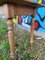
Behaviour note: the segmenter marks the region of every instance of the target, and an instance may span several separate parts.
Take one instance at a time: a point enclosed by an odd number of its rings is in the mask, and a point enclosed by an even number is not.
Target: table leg
[[[15,48],[14,37],[13,25],[13,24],[12,20],[8,20],[7,24],[8,26],[8,35],[10,47],[11,57],[12,60],[14,60],[15,54]]]
[[[33,16],[31,24],[31,28],[30,37],[30,46],[31,48],[33,44],[34,32],[34,18],[36,13],[36,9],[34,7]]]

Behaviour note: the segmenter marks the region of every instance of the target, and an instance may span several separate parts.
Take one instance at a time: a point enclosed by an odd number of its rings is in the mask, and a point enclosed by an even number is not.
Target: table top
[[[45,6],[44,4],[40,4],[36,3],[31,0],[0,0],[0,5],[7,3],[12,4],[24,5],[36,7],[40,7],[38,6],[42,7],[40,6]]]

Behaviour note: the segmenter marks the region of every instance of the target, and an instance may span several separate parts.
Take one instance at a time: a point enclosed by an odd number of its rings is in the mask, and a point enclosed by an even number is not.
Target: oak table
[[[5,16],[7,19],[8,31],[8,35],[10,47],[11,55],[11,59],[13,59],[14,60],[15,56],[15,48],[14,37],[13,24],[12,20],[11,19],[16,15],[32,15],[33,17],[31,26],[30,37],[30,46],[31,48],[33,43],[34,29],[34,17],[36,13],[36,8],[39,7],[45,6],[45,5],[41,4],[38,4],[31,1],[33,0],[0,0],[0,15]]]

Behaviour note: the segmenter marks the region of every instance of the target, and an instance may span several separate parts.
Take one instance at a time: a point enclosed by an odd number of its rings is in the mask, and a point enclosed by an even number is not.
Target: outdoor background
[[[40,38],[42,39],[38,40],[37,41],[37,37],[34,33],[34,42],[31,50],[30,45],[30,34],[29,30],[31,25],[32,15],[30,16],[13,16],[15,17],[11,20],[14,22],[14,34],[15,46],[15,50],[16,48],[15,53],[15,60],[45,60],[45,38],[44,40],[45,37],[43,39],[42,36],[41,36],[40,37],[38,33],[39,39]],[[5,19],[5,16],[0,16],[0,60],[10,60],[10,49],[8,35],[8,30],[7,27],[8,29],[7,23],[7,19]],[[34,17],[35,19],[34,28],[36,31],[36,35],[37,33],[38,32],[42,33],[43,31],[44,34],[42,34],[44,37],[45,34],[45,11],[45,7],[40,7],[42,8],[38,8],[37,11],[36,16]],[[36,0],[32,0],[36,2],[37,2],[41,4],[41,3],[45,3],[44,2],[44,0],[38,0],[40,1]],[[20,17],[20,18],[19,19],[19,17]],[[23,27],[23,28],[22,29],[22,27]],[[25,28],[25,29],[24,30],[24,28]],[[27,29],[28,29],[28,30],[27,31]],[[43,2],[42,2],[42,1],[43,1]]]

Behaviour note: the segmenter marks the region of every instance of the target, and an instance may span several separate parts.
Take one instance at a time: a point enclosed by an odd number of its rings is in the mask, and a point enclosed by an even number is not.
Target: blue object
[[[32,0],[32,1],[37,3],[39,1],[37,0]]]
[[[39,31],[39,32],[45,32],[45,13],[44,13],[45,12],[45,7],[38,8],[37,11],[38,13],[36,13],[35,20],[38,21],[40,25],[37,31]],[[38,15],[38,14],[40,14]],[[40,16],[39,16],[40,15]]]
[[[42,0],[42,3],[45,4],[45,0]]]
[[[32,19],[32,16],[28,16],[28,20],[27,22],[29,25]]]

